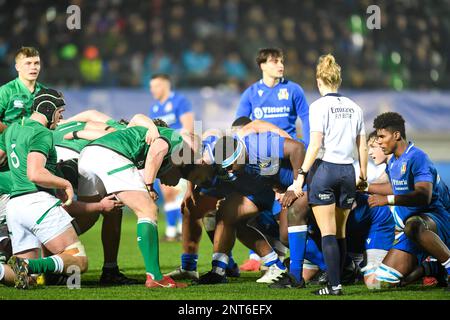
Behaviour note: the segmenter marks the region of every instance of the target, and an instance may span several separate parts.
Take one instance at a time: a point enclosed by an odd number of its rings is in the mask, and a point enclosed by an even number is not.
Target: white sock
[[[177,233],[180,234],[182,233],[182,224],[180,221],[177,225]]]
[[[167,226],[165,231],[165,235],[168,237],[172,238],[176,237],[177,233],[177,227],[175,226]]]
[[[223,253],[214,253],[212,257],[212,263],[213,267],[212,268],[212,272],[216,273],[223,276],[225,274],[225,270],[228,265],[229,261],[229,256]]]
[[[261,259],[264,265],[266,265],[271,262],[275,261],[279,259],[277,253],[274,251],[272,251],[272,252],[265,256],[261,257]]]

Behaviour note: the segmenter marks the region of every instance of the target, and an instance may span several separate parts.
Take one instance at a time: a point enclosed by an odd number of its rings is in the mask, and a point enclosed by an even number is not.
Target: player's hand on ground
[[[293,202],[298,198],[294,191],[290,190],[288,191],[286,191],[286,192],[282,198],[281,200],[281,204],[283,208],[286,208],[292,205]]]
[[[383,206],[388,204],[387,196],[381,195],[370,195],[368,199],[368,203],[370,208],[372,208],[378,206]]]
[[[100,202],[100,203],[102,207],[102,212],[106,212],[105,213],[113,211],[113,210],[119,208],[121,208],[125,205],[113,194],[103,198]]]

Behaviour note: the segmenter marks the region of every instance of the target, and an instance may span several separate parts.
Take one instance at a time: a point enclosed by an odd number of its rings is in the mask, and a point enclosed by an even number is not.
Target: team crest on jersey
[[[158,111],[159,108],[158,105],[154,105],[153,108],[153,113],[159,112]]]
[[[258,95],[261,97],[264,92],[263,90],[258,90]]]
[[[407,163],[405,162],[403,162],[401,168],[401,174],[405,174],[406,173]]]
[[[287,88],[281,88],[278,93],[278,100],[288,100],[289,98],[289,94],[287,90]]]
[[[23,108],[24,106],[24,102],[20,100],[14,100],[13,104],[14,108]]]
[[[173,106],[171,102],[167,103],[167,104],[164,109],[165,112],[169,112],[173,110]]]

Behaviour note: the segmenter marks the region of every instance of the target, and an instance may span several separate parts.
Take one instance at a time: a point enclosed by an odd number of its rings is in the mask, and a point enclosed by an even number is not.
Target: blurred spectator
[[[231,52],[223,63],[223,69],[226,77],[233,78],[243,81],[246,79],[247,75],[247,68],[240,58],[240,56],[235,52]]]
[[[343,68],[346,88],[390,88],[395,89],[450,88],[450,42],[449,1],[390,1],[352,0],[324,2],[309,0],[256,1],[242,0],[148,0],[54,1],[46,0],[9,1],[0,0],[0,84],[6,82],[15,73],[13,54],[21,45],[31,45],[39,48],[45,71],[40,77],[47,84],[69,85],[95,84],[101,86],[140,86],[155,72],[169,72],[180,86],[229,84],[229,77],[234,77],[241,83],[251,83],[260,76],[254,61],[254,54],[260,48],[277,46],[283,49],[291,67],[287,76],[307,88],[314,88],[314,69],[319,55],[329,52],[334,53]],[[82,13],[81,30],[67,30],[67,7],[72,4],[79,5]],[[367,30],[367,6],[375,4],[381,8],[381,30]],[[73,48],[82,49],[93,44],[102,55],[94,59],[87,59],[80,52],[68,59]]]
[[[183,66],[185,70],[189,76],[205,76],[209,71],[212,65],[213,61],[212,56],[207,52],[205,52],[204,45],[201,41],[195,40],[190,49],[184,52],[182,56]]]
[[[102,74],[103,70],[102,61],[99,56],[99,50],[94,46],[88,46],[84,51],[83,57],[80,62],[80,72],[83,79],[87,84],[98,84],[102,78]]]

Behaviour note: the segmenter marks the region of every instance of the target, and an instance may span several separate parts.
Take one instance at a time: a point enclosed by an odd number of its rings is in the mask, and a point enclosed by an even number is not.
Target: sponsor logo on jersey
[[[20,100],[14,100],[13,105],[14,108],[23,108],[24,106],[24,102]]]
[[[169,112],[173,110],[173,106],[171,102],[168,102],[165,107],[164,110],[165,112]]]
[[[371,240],[371,238],[367,238],[366,240],[367,244],[370,244]]]
[[[264,117],[264,113],[261,108],[257,107],[256,109],[255,107],[253,114],[254,112],[254,116],[256,119],[260,119]]]
[[[401,168],[401,174],[405,174],[406,173],[407,163],[405,162],[403,162]]]
[[[289,94],[287,90],[287,88],[281,88],[278,93],[278,100],[288,100],[289,98]]]
[[[258,90],[258,95],[261,97],[263,95],[264,91],[262,90]]]

